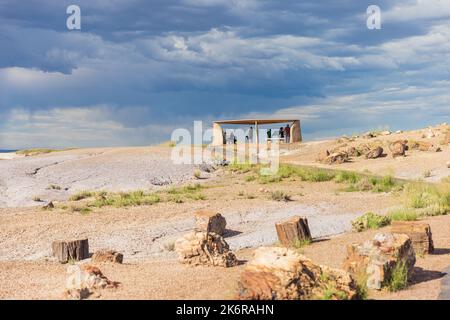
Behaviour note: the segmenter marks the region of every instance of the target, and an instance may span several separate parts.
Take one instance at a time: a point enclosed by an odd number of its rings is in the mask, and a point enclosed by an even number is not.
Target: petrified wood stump
[[[195,230],[204,232],[209,233],[215,233],[219,235],[223,235],[225,231],[226,225],[226,221],[224,217],[219,213],[211,211],[196,211],[195,214],[196,225]]]
[[[62,263],[66,263],[70,260],[83,260],[89,258],[89,250],[88,239],[80,239],[82,240],[64,241],[54,241],[52,244],[52,251],[54,256],[58,258],[58,261]]]
[[[305,240],[310,242],[312,239],[309,228],[307,218],[302,218],[298,216],[295,216],[285,221],[281,222],[275,224],[278,237],[279,241],[285,246],[293,246],[296,242]]]
[[[393,233],[406,234],[411,239],[413,247],[416,253],[417,254],[422,255],[431,253],[434,251],[434,247],[432,237],[432,233],[429,224],[421,222],[413,221],[393,221],[390,230]]]

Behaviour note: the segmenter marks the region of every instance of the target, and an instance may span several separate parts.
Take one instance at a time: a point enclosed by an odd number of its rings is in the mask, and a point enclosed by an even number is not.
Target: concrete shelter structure
[[[302,137],[300,124],[300,120],[296,119],[238,119],[236,120],[221,120],[213,122],[213,145],[220,145],[224,144],[223,137],[223,133],[222,126],[227,124],[232,125],[249,125],[254,126],[255,136],[255,141],[256,145],[259,141],[258,125],[272,124],[281,123],[290,123],[290,143],[298,142],[302,142]]]

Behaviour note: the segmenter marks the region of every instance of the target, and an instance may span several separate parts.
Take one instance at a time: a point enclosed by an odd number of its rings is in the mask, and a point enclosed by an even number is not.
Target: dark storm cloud
[[[382,10],[382,30],[366,29],[366,8],[372,1],[180,0],[127,0],[56,1],[44,0],[12,1],[0,0],[0,115],[4,120],[0,125],[0,132],[19,130],[31,121],[37,122],[45,120],[45,126],[35,126],[33,130],[42,130],[65,122],[60,119],[65,116],[78,117],[80,123],[88,121],[90,109],[95,121],[105,120],[104,127],[130,137],[130,143],[146,143],[149,130],[155,129],[152,139],[167,139],[170,127],[183,125],[195,119],[209,120],[215,117],[235,117],[258,113],[269,115],[279,110],[306,117],[306,132],[321,134],[334,125],[337,130],[386,124],[393,126],[407,122],[420,124],[440,118],[449,113],[447,99],[449,72],[450,2],[434,0],[424,1],[376,1]],[[82,31],[66,30],[66,7],[70,4],[80,5],[82,15]],[[389,122],[377,110],[392,113]],[[426,101],[422,96],[427,89],[433,92]],[[401,97],[384,93],[400,90]],[[108,144],[120,143],[113,134]],[[403,112],[416,107],[419,113]],[[338,112],[333,101],[342,104]],[[304,111],[314,109],[314,117]],[[353,124],[351,118],[358,118],[358,125]]]

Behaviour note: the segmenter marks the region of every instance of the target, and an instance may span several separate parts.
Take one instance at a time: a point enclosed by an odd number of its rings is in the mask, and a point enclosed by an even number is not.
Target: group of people
[[[290,142],[290,135],[291,131],[288,123],[285,128],[281,127],[278,131],[278,138],[282,141],[284,140],[285,144]],[[227,136],[226,132],[222,129],[223,139],[224,143],[235,144],[237,143],[237,139],[232,130],[227,138]],[[253,143],[254,131],[252,126],[251,125],[245,138],[246,139],[246,143]],[[267,137],[268,141],[272,140],[272,129],[267,129]]]
[[[278,131],[278,138],[282,141],[284,140],[285,143],[289,143],[290,141],[290,134],[291,132],[289,124],[287,124],[285,128],[281,127],[280,128]],[[267,132],[267,138],[268,140],[272,140],[272,129],[268,129]]]

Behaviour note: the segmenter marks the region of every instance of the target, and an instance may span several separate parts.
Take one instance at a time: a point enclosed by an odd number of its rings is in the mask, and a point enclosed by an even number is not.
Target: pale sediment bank
[[[148,190],[171,184],[183,183],[193,178],[194,165],[175,165],[170,160],[170,148],[117,148],[95,149],[80,149],[27,157],[17,157],[7,154],[0,155],[9,157],[14,160],[0,161],[0,207],[18,207],[40,205],[42,203],[36,203],[33,198],[38,197],[44,201],[67,200],[73,193],[84,190],[126,191],[140,189]]]

